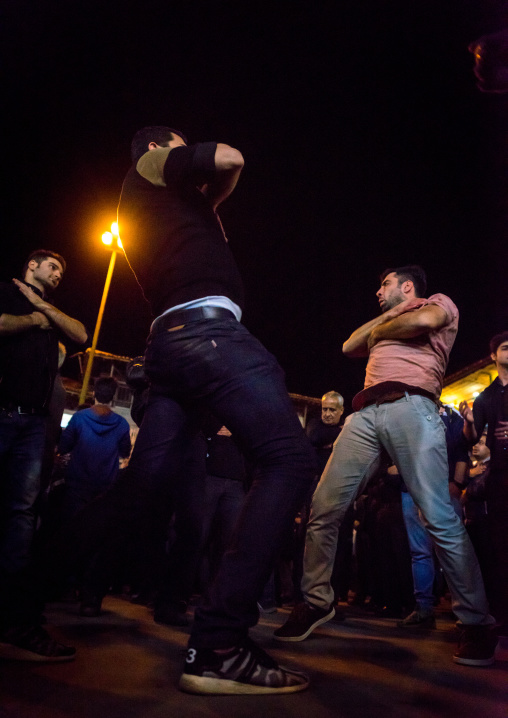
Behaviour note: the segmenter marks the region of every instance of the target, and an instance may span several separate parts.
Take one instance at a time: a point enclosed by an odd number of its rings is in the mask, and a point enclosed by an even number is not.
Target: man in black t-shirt
[[[59,254],[46,250],[37,250],[29,256],[22,273],[23,281],[13,279],[12,284],[0,284],[0,456],[3,468],[1,479],[2,488],[0,536],[0,657],[42,661],[70,660],[75,650],[54,642],[40,624],[41,617],[26,604],[30,589],[29,568],[35,524],[35,502],[38,496],[45,437],[46,419],[58,368],[58,339],[63,336],[81,344],[87,340],[86,330],[80,322],[64,314],[48,301],[47,295],[58,286],[65,270],[65,262]]]
[[[185,481],[185,452],[199,429],[199,413],[207,409],[233,433],[243,454],[254,467],[254,477],[232,542],[222,561],[205,603],[197,608],[180,689],[195,693],[287,693],[306,689],[309,680],[303,674],[281,667],[249,639],[248,630],[258,621],[257,601],[270,575],[282,543],[314,474],[314,457],[286,390],[283,373],[273,356],[240,324],[244,289],[216,210],[235,188],[243,166],[242,153],[228,145],[209,141],[188,147],[182,133],[166,127],[151,127],[138,131],[132,142],[133,164],[124,181],[119,207],[119,228],[127,257],[155,317],[145,353],[145,370],[151,384],[142,424],[124,476],[94,509],[95,516],[85,512],[74,520],[75,541],[90,548],[102,541],[102,532],[90,536],[90,525],[100,523],[108,532],[149,524],[156,499],[168,481]]]
[[[195,432],[196,410],[209,409],[235,435],[243,452],[255,467],[255,476],[232,544],[224,556],[206,603],[197,609],[180,688],[199,693],[265,693],[302,691],[309,683],[304,675],[280,667],[248,639],[248,629],[258,621],[257,601],[270,574],[278,550],[313,474],[313,456],[285,388],[283,375],[274,358],[240,324],[243,301],[242,283],[216,210],[235,188],[243,166],[241,152],[223,143],[207,142],[189,146],[181,133],[165,128],[144,128],[133,140],[133,166],[124,180],[119,208],[119,228],[128,259],[155,316],[145,356],[145,370],[151,382],[151,394],[130,464],[127,484],[146,485],[147,470],[152,483],[182,474],[183,449]],[[166,421],[162,426],[158,419],[158,405],[163,401]],[[147,504],[138,490],[138,507]],[[171,422],[167,423],[168,397],[171,409]]]

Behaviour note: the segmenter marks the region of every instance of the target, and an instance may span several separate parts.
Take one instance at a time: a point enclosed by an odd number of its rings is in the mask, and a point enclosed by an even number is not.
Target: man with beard
[[[63,313],[48,300],[48,296],[59,285],[65,270],[65,260],[57,253],[43,249],[32,252],[23,267],[22,280],[13,279],[12,284],[0,284],[0,458],[2,462],[1,486],[2,490],[0,536],[0,657],[51,662],[73,659],[75,650],[54,641],[42,627],[40,614],[30,604],[32,581],[29,567],[32,559],[32,547],[35,525],[35,503],[39,493],[48,411],[58,369],[59,339],[70,340],[82,345],[88,338],[82,323]]]
[[[493,664],[497,638],[490,629],[495,620],[490,616],[478,562],[466,532],[451,504],[448,486],[448,465],[445,435],[437,404],[448,359],[458,329],[458,310],[451,300],[443,294],[436,294],[425,300],[426,278],[422,267],[412,265],[384,271],[377,295],[382,314],[356,330],[343,345],[345,355],[356,357],[368,356],[364,389],[353,399],[353,410],[334,446],[333,453],[314,495],[307,532],[302,587],[304,602],[296,606],[285,625],[275,631],[275,637],[282,641],[303,641],[316,627],[333,618],[333,592],[330,583],[338,532],[346,510],[362,491],[378,468],[383,448],[391,456],[422,515],[432,538],[452,596],[452,607],[463,630],[453,661],[464,665],[483,666]]]

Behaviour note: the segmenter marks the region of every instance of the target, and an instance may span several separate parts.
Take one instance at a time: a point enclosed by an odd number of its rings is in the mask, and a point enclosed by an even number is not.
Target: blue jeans
[[[212,412],[232,433],[245,456],[254,466],[254,477],[235,529],[233,540],[223,558],[205,604],[197,609],[190,641],[193,646],[223,648],[236,644],[258,620],[257,601],[269,577],[278,553],[315,471],[314,453],[305,435],[286,390],[283,373],[273,356],[235,319],[195,321],[176,331],[164,331],[150,335],[145,358],[145,368],[154,390],[171,399],[173,414],[170,426],[161,426],[152,420],[150,406],[146,412],[131,460],[134,471],[157,465],[163,473],[181,464],[182,448],[192,430],[192,415],[203,407]]]
[[[45,434],[45,417],[0,410],[0,459],[2,466],[0,485],[0,509],[1,513],[0,524],[0,569],[7,573],[15,573],[26,568],[30,560],[35,524],[35,511],[34,506],[39,492],[41,468]]]
[[[233,540],[224,556],[205,603],[196,610],[190,642],[195,647],[226,648],[236,644],[258,620],[257,601],[270,575],[277,555],[315,472],[315,457],[286,390],[283,373],[273,356],[235,319],[207,320],[191,322],[180,329],[156,332],[150,335],[145,356],[145,370],[151,382],[151,393],[131,458],[124,475],[107,494],[73,520],[74,537],[67,541],[95,550],[100,547],[106,535],[132,532],[134,527],[149,526],[170,481],[184,481],[189,448],[199,428],[199,415],[202,410],[209,410],[231,431],[244,455],[254,465],[254,477],[235,529]],[[91,532],[90,521],[97,527]]]
[[[332,454],[313,497],[310,518],[307,529],[302,590],[307,601],[322,608],[328,608],[333,601],[333,591],[330,584],[339,526],[346,510],[364,488],[378,468],[382,449],[386,450],[398,468],[433,540],[438,558],[445,574],[452,598],[452,608],[463,625],[485,624],[490,626],[494,621],[489,612],[479,565],[464,527],[451,505],[448,484],[448,466],[444,427],[434,403],[419,395],[407,396],[394,402],[369,406],[347,418],[343,429],[335,443]]]
[[[216,575],[221,558],[231,542],[235,526],[241,511],[242,506],[245,499],[245,490],[242,481],[218,476],[207,475],[205,483],[205,493],[203,527],[203,546],[208,549],[209,576],[212,577]]]
[[[29,566],[31,561],[35,526],[35,503],[39,493],[40,479],[45,436],[45,417],[0,410],[0,460],[2,464],[0,485],[0,627],[31,621],[26,608],[28,589],[30,585]]]

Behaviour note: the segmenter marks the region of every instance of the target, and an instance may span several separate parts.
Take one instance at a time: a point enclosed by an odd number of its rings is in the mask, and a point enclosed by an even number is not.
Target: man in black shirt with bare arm
[[[58,367],[58,343],[60,338],[82,344],[87,340],[87,333],[81,322],[63,313],[47,299],[61,281],[65,270],[65,261],[58,253],[42,249],[31,253],[22,271],[23,281],[13,279],[12,284],[0,283],[0,457],[4,464],[0,481],[2,489],[0,532],[0,657],[40,661],[57,661],[73,659],[75,651],[54,641],[41,626],[41,616],[31,602],[32,576],[30,569],[35,521],[35,504],[39,491],[47,415]]]

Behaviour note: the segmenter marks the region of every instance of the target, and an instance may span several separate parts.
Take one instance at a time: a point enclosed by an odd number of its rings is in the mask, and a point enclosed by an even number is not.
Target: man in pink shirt
[[[490,616],[478,562],[464,527],[451,505],[448,484],[448,463],[444,427],[439,415],[437,404],[448,359],[458,329],[458,309],[448,297],[438,293],[425,300],[426,278],[422,267],[412,265],[384,271],[377,294],[382,314],[358,328],[344,344],[343,351],[349,357],[368,357],[364,389],[352,399],[354,413],[347,418],[313,497],[306,537],[302,590],[304,601],[296,606],[285,624],[275,631],[276,639],[282,641],[302,641],[318,626],[334,617],[333,592],[330,584],[339,528],[346,510],[364,489],[379,467],[381,455],[384,449],[398,468],[411,495],[423,516],[447,580],[452,598],[452,607],[463,630],[454,661],[463,665],[484,666],[493,664],[497,638],[491,629],[495,620]]]

